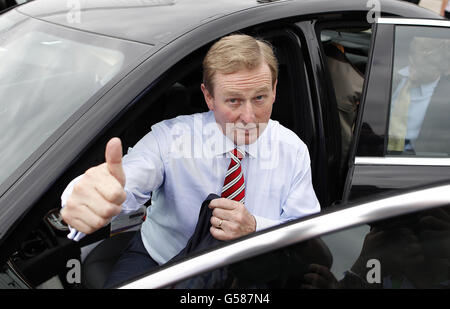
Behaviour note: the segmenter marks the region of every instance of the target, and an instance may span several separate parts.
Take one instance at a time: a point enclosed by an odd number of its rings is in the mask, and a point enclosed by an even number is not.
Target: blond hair
[[[214,96],[214,75],[218,72],[225,74],[229,74],[234,73],[242,69],[252,70],[258,67],[265,62],[268,66],[271,72],[272,82],[272,86],[274,86],[278,75],[278,63],[273,51],[272,46],[266,41],[242,34],[234,34],[222,38],[214,44],[207,53],[203,61],[203,83],[212,96]]]

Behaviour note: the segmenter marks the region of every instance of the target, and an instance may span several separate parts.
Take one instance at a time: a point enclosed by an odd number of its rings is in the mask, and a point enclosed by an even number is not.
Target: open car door
[[[442,20],[391,18],[379,18],[373,25],[372,47],[367,70],[361,103],[359,109],[351,153],[348,164],[349,170],[345,187],[344,202],[392,190],[407,190],[418,186],[450,179],[450,123],[448,119],[450,112],[450,21]]]

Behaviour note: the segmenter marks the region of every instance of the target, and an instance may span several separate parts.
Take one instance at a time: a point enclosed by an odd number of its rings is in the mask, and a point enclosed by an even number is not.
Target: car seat
[[[188,115],[194,112],[191,107],[190,95],[186,87],[178,82],[171,86],[169,90],[163,95],[162,102],[164,110],[162,119],[170,119],[176,117],[180,115]]]

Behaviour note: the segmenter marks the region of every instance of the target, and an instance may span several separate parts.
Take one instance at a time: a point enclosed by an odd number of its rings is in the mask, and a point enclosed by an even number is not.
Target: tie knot
[[[235,148],[232,152],[231,150],[232,155],[238,159],[241,160],[245,155],[246,154],[237,148]]]

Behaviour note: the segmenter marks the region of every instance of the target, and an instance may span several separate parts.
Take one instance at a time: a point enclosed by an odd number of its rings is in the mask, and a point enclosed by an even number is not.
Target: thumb
[[[122,144],[119,138],[115,137],[108,142],[106,146],[105,155],[107,167],[112,176],[113,176],[118,180],[120,184],[124,187],[126,178],[122,166]]]

